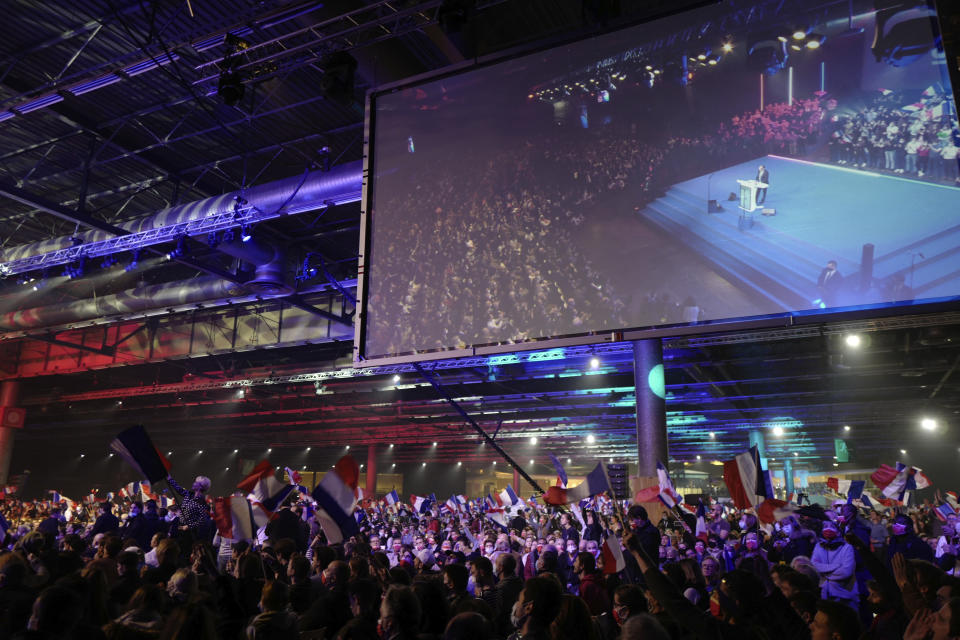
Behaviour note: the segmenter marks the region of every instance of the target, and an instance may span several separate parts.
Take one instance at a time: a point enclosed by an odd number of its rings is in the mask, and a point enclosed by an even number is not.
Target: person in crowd
[[[189,492],[176,483],[172,476],[168,476],[167,480],[172,488],[184,498],[180,504],[180,530],[191,532],[199,538],[209,540],[213,538],[214,532],[210,511],[205,497],[211,486],[211,480],[205,476],[197,476]]]
[[[559,583],[550,577],[537,577],[527,580],[511,612],[511,622],[517,632],[510,636],[511,640],[553,640],[550,631],[550,625],[556,618],[560,610],[562,592]]]
[[[853,547],[841,536],[837,523],[828,520],[823,522],[820,540],[814,549],[811,561],[820,575],[821,598],[839,602],[857,610],[858,597],[855,572],[856,562]]]
[[[918,559],[934,562],[934,550],[915,533],[913,520],[906,514],[901,513],[895,516],[890,526],[891,535],[888,539],[887,552],[888,565],[896,554],[900,554],[906,559]]]

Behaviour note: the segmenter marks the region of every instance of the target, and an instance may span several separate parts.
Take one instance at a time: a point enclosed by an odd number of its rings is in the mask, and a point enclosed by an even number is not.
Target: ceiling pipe
[[[139,287],[111,295],[59,304],[13,311],[0,315],[0,331],[32,331],[38,329],[67,326],[79,323],[123,318],[129,316],[141,316],[152,312],[165,313],[171,310],[181,310],[186,306],[201,306],[208,309],[257,298],[281,297],[285,294],[273,294],[212,276],[205,276],[182,282],[172,282]],[[305,295],[330,290],[330,286],[325,283],[301,292]]]
[[[317,171],[298,175],[254,187],[168,208],[149,215],[114,225],[119,229],[131,233],[155,231],[191,221],[229,213],[234,210],[239,198],[257,210],[259,220],[313,211],[329,206],[359,201],[361,196],[362,160],[333,167],[329,172]],[[77,238],[83,245],[115,238],[116,234],[98,230],[86,230],[78,233],[7,249],[0,253],[0,262],[7,262],[75,246]]]

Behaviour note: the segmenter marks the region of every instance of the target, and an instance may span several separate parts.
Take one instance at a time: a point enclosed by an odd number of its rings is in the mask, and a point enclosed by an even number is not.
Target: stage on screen
[[[750,11],[723,3],[543,52],[375,94],[371,99],[372,129],[361,345],[366,358],[505,343],[641,327],[682,326],[719,320],[909,304],[957,298],[960,290],[960,189],[956,109],[932,6],[874,11],[872,2],[856,1],[849,15],[846,2],[758,3]]]

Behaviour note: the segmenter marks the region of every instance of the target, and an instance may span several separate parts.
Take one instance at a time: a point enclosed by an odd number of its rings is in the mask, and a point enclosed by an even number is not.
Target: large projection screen
[[[878,309],[956,300],[960,292],[960,194],[957,113],[933,6],[909,1],[877,12],[873,1],[830,2],[770,2],[717,4],[560,47],[374,93],[370,97],[362,317],[357,340],[362,358],[372,359],[456,350],[640,328],[708,326],[720,321]]]

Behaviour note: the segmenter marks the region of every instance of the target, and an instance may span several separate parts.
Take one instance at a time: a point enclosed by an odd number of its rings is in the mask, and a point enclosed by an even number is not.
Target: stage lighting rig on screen
[[[942,37],[938,33],[931,39],[931,23],[936,23],[937,19],[936,11],[926,3],[907,0],[877,0],[878,9],[875,22],[874,41],[871,49],[877,61],[881,61],[894,66],[906,66],[918,60],[933,49],[942,51]]]

